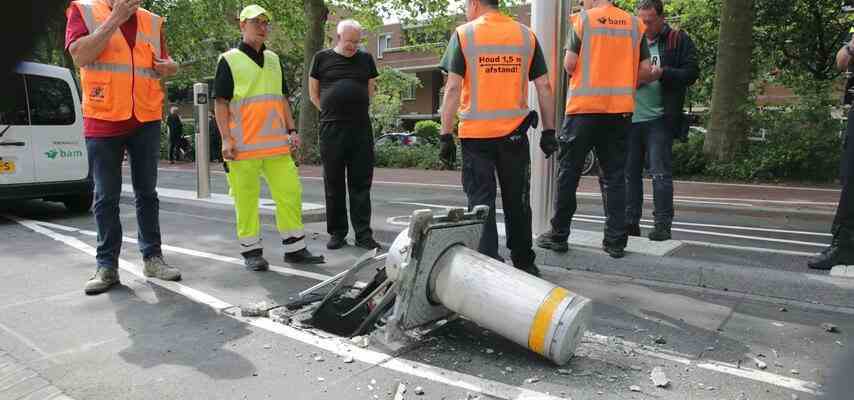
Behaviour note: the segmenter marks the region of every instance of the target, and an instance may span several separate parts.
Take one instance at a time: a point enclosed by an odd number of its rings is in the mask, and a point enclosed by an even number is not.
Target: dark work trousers
[[[840,178],[842,186],[841,194],[833,224],[830,231],[836,236],[841,233],[844,233],[844,241],[852,241],[850,239],[854,239],[854,197],[852,197],[851,179],[854,175],[854,143],[850,143],[854,136],[854,108],[848,113],[848,124],[846,128],[846,137],[843,139],[845,144],[844,151],[840,166]],[[842,243],[848,248],[853,243]]]
[[[179,152],[180,134],[170,134],[169,143],[169,161],[175,161],[178,156],[180,155]]]
[[[556,240],[565,241],[569,236],[572,219],[577,209],[576,191],[578,186],[586,154],[593,148],[600,164],[600,181],[606,219],[604,245],[622,247],[626,245],[625,228],[625,179],[626,139],[631,126],[631,114],[598,114],[596,115],[579,115],[567,116],[561,129],[558,182],[558,192],[555,207],[555,214],[551,221],[552,231]]]
[[[643,200],[643,170],[647,169],[652,179],[654,209],[653,214],[655,223],[671,224],[674,216],[672,166],[672,155],[673,133],[667,129],[664,117],[649,121],[633,123],[627,139],[627,153],[626,170],[627,192],[626,222],[630,224],[639,224],[642,214]]]
[[[123,136],[100,138],[87,138],[86,143],[89,159],[89,165],[94,179],[95,197],[93,211],[97,227],[97,248],[96,259],[98,267],[113,269],[118,267],[123,235],[119,211],[119,206],[122,190],[122,163],[125,150],[128,154],[131,178],[135,199],[138,245],[144,259],[161,255],[161,235],[159,223],[159,202],[156,190],[160,149],[160,121],[144,124],[135,131]]]
[[[478,252],[496,259],[501,259],[498,253],[498,235],[496,223],[496,173],[500,185],[503,205],[507,246],[511,252],[511,259],[515,267],[522,268],[534,266],[535,255],[532,249],[532,214],[530,204],[530,164],[529,143],[527,135],[528,124],[524,124],[524,131],[520,128],[507,136],[493,139],[462,139],[462,181],[470,209],[478,205],[488,205],[490,210],[479,245]]]
[[[320,122],[320,152],[323,165],[327,219],[327,231],[331,236],[344,237],[348,234],[347,207],[347,195],[349,192],[350,204],[350,218],[355,234],[356,241],[368,240],[374,236],[370,227],[371,215],[371,200],[370,196],[375,162],[374,145],[372,129],[369,121],[336,121],[332,122]]]

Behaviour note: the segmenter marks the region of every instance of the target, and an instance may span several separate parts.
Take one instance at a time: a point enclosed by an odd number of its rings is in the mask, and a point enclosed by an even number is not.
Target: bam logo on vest
[[[104,92],[104,88],[102,87],[94,87],[89,95],[90,99],[95,100],[103,100],[105,97]]]
[[[629,25],[627,20],[619,19],[613,19],[609,17],[601,17],[596,20],[601,24],[616,25],[621,26],[625,26]]]
[[[518,56],[479,56],[478,61],[479,67],[486,73],[490,74],[495,73],[517,73],[521,70],[522,62],[522,58]]]

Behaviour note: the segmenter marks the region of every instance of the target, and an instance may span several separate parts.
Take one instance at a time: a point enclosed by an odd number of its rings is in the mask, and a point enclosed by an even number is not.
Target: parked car
[[[4,99],[0,99],[0,200],[21,199],[40,199],[62,202],[70,210],[76,212],[88,211],[93,201],[93,189],[85,143],[80,98],[71,73],[68,69],[49,65],[25,62],[17,66],[12,86],[3,90]]]
[[[420,139],[411,133],[403,132],[401,133],[390,133],[384,134],[379,137],[375,140],[375,146],[386,145],[390,145],[411,146],[421,144]]]

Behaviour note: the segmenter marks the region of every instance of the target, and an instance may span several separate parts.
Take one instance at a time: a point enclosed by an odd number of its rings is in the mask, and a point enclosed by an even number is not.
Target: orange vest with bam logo
[[[153,68],[155,58],[161,56],[161,30],[164,19],[141,8],[137,11],[138,29],[135,47],[130,48],[121,31],[117,30],[110,38],[104,50],[94,62],[80,67],[82,91],[82,107],[84,117],[110,121],[125,121],[134,116],[141,122],[157,121],[161,119],[164,96],[160,83],[160,76]],[[72,2],[70,7],[77,7],[89,32],[93,32],[105,22],[111,13],[110,7],[102,0],[79,0]]]

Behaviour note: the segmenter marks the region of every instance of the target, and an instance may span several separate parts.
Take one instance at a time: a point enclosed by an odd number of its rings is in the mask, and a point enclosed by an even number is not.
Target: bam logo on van
[[[79,159],[84,157],[84,154],[82,150],[68,150],[56,149],[52,149],[44,153],[48,158],[52,160],[61,159]]]

